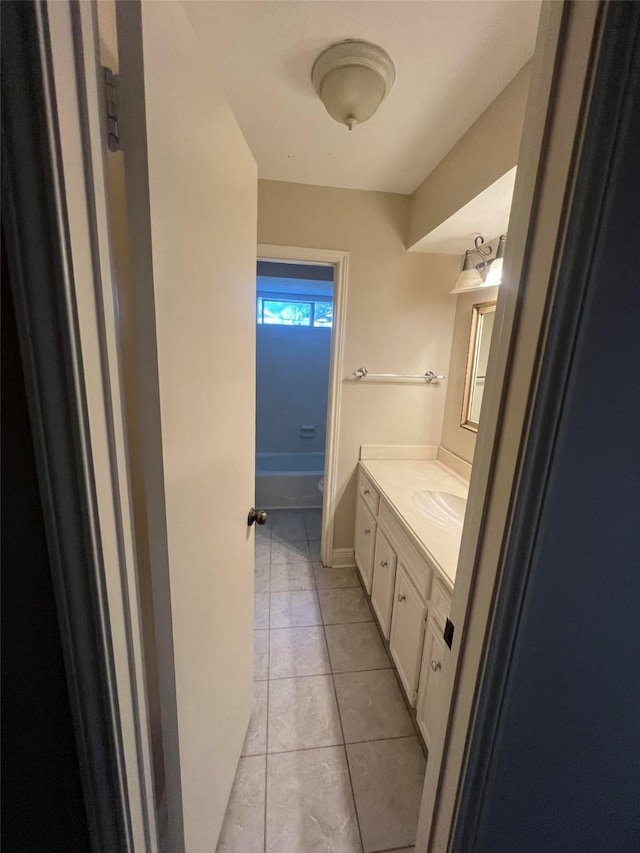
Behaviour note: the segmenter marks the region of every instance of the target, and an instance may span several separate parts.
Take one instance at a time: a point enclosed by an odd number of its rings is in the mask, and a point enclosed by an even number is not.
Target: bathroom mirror
[[[472,319],[463,400],[461,426],[470,430],[477,432],[484,390],[488,357],[494,322],[496,302],[492,301],[474,305],[472,311]]]

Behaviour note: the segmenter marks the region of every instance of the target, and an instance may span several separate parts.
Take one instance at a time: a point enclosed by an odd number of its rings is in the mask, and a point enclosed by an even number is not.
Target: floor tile
[[[270,576],[271,570],[270,561],[260,562],[256,559],[254,570],[254,592],[270,592]]]
[[[315,589],[315,578],[311,562],[309,561],[291,563],[275,564],[271,567],[271,592],[295,590],[302,590]]]
[[[349,743],[414,735],[415,731],[392,668],[362,672],[356,672],[336,674],[334,680],[345,741]]]
[[[308,537],[305,523],[304,510],[277,510],[270,513],[272,536],[274,538],[278,538],[286,542],[306,541]]]
[[[318,595],[324,624],[364,622],[373,620],[372,614],[362,589],[358,588],[351,589],[329,589],[319,590]]]
[[[325,568],[319,563],[315,563],[313,568],[317,589],[342,588],[352,588],[361,587],[354,568]]]
[[[296,627],[322,624],[322,620],[316,591],[312,590],[301,591],[279,592],[271,594],[271,609],[270,624],[271,628]]]
[[[269,630],[256,630],[254,633],[254,680],[257,681],[267,680],[268,676],[269,656]]]
[[[266,755],[241,758],[240,760],[217,848],[217,853],[264,853],[265,771]]]
[[[328,675],[306,677],[275,680],[269,682],[268,732],[268,752],[276,752],[342,744],[342,736],[332,677]]]
[[[304,517],[307,535],[308,540],[320,540],[322,532],[322,509],[309,509],[304,511]]]
[[[259,592],[254,595],[255,602],[254,619],[254,629],[265,629],[269,627],[270,593]]]
[[[333,672],[343,672],[364,670],[383,669],[391,667],[391,661],[381,641],[377,627],[373,622],[332,625],[326,625],[325,630],[329,653]]]
[[[311,559],[314,563],[320,563],[321,557],[321,543],[318,539],[314,541],[309,541],[309,547]]]
[[[303,561],[307,562],[311,560],[308,542],[304,540],[293,542],[285,542],[274,535],[271,544],[271,564],[289,563]]]
[[[270,633],[270,650],[269,677],[273,679],[322,674],[326,674],[331,672],[323,626],[276,629],[272,629]]]
[[[346,745],[347,753],[364,847],[366,853],[406,846],[414,844],[426,765],[423,753],[416,737],[409,737]]]
[[[347,765],[342,747],[331,747],[268,756],[267,787],[267,826],[266,853],[350,853],[360,853],[361,847]]]
[[[247,733],[242,751],[242,756],[260,755],[266,753],[266,731],[267,709],[268,681],[254,681],[253,709]]]

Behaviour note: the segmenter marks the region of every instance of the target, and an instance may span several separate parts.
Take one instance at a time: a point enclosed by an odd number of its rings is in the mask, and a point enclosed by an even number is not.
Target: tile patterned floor
[[[426,761],[355,569],[326,569],[319,564],[320,510],[271,511],[267,525],[256,529],[254,707],[217,851],[221,853],[410,853],[414,841]]]

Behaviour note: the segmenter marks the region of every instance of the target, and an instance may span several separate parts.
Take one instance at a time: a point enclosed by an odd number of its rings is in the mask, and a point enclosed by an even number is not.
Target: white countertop
[[[462,521],[428,517],[415,502],[414,495],[421,491],[441,491],[466,499],[468,494],[468,483],[438,461],[398,460],[369,460],[360,462],[381,493],[418,545],[454,586],[462,531]]]

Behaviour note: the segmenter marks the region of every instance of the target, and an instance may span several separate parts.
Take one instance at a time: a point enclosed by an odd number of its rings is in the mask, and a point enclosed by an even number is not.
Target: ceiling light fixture
[[[371,118],[390,91],[395,81],[395,69],[392,60],[382,48],[369,42],[358,40],[346,40],[330,47],[318,56],[313,66],[311,76],[315,90],[328,112],[335,120],[347,126],[349,130]]]
[[[475,248],[465,252],[463,267],[456,281],[455,289],[450,292],[455,294],[477,290],[486,287],[499,285],[501,283],[504,252],[506,240],[506,235],[500,236],[495,256],[490,258],[492,247],[484,244],[484,238],[478,234],[474,242]],[[476,265],[473,255],[479,256],[480,260]]]

